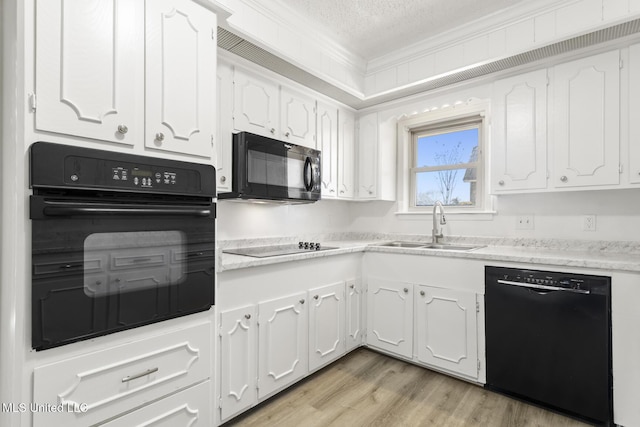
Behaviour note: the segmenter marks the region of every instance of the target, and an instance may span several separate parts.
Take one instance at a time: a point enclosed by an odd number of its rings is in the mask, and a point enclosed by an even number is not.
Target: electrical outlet
[[[584,215],[583,218],[583,230],[586,231],[595,231],[596,229],[596,215]]]
[[[534,219],[533,215],[520,215],[516,217],[516,229],[521,230],[533,230],[534,228]]]

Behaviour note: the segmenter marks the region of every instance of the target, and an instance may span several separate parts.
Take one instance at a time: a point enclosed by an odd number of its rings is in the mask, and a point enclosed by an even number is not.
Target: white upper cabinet
[[[554,149],[553,187],[559,188],[581,186],[616,185],[620,180],[620,140],[619,136],[620,102],[620,59],[618,50],[601,54],[562,64],[553,68],[553,107],[551,112],[553,119],[552,145]]]
[[[311,148],[316,148],[316,101],[311,97],[283,86],[282,85],[280,97],[280,122],[281,122],[279,139],[299,145]]]
[[[212,146],[215,124],[215,104],[216,34],[217,23],[215,14],[190,0],[127,1],[107,0],[56,0],[50,1],[38,0],[36,7],[36,83],[32,106],[35,110],[35,125],[37,130],[131,145],[143,144],[147,148],[211,158],[213,154]]]
[[[358,178],[357,197],[360,199],[376,199],[378,192],[378,172],[377,168],[378,158],[378,117],[377,113],[372,113],[359,118],[358,149]]]
[[[322,103],[318,103],[317,116],[317,138],[318,148],[321,152],[322,184],[321,188],[322,192],[322,198],[337,198],[338,176],[338,165],[339,161],[338,152],[338,110],[334,107]]]
[[[629,108],[628,112],[629,132],[629,182],[635,184],[640,183],[640,44],[634,44],[629,49]]]
[[[357,167],[357,184],[356,199],[363,200],[383,200],[394,201],[396,196],[396,145],[397,135],[396,130],[397,122],[394,116],[387,118],[379,117],[379,113],[370,113],[359,118],[358,124]]]
[[[279,121],[279,89],[277,84],[268,80],[236,67],[234,77],[234,128],[239,131],[245,131],[273,138],[277,138],[280,134]]]
[[[37,130],[47,131],[132,145],[144,137],[144,32],[144,0],[119,1],[113,0],[77,0],[73,1],[51,0],[38,0],[36,6],[36,98],[32,105],[36,107],[35,124]]]
[[[338,153],[337,157],[338,161],[337,168],[338,185],[337,186],[338,198],[353,199],[355,190],[355,118],[353,113],[344,109],[338,109]]]
[[[146,2],[146,128],[145,147],[212,158],[213,153],[212,144],[215,127],[215,116],[216,30],[216,15],[191,0],[155,0]]]
[[[520,190],[544,189],[547,185],[547,70],[544,69],[497,81],[493,86],[492,107],[492,170],[491,187],[494,192]]]
[[[217,175],[217,192],[230,192],[232,188],[232,143],[233,121],[233,83],[234,73],[233,66],[223,61],[218,61],[217,68],[217,106],[216,110],[217,118],[217,135],[215,143],[216,155],[215,164]]]

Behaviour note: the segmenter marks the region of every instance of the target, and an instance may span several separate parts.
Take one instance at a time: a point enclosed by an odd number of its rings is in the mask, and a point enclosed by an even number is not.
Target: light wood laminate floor
[[[572,419],[486,390],[481,387],[365,349],[359,349],[248,412],[227,423],[224,427],[239,426],[275,426],[279,427],[348,426],[412,427],[416,426],[461,427],[470,426],[513,427],[575,427],[588,425]]]

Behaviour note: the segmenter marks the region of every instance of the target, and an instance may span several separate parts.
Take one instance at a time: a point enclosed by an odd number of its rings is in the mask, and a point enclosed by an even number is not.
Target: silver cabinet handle
[[[163,133],[160,132],[156,134],[155,137],[156,140],[161,142],[163,141],[165,137]]]
[[[340,194],[344,194],[344,190],[342,190],[341,189]]]
[[[138,374],[133,375],[122,378],[123,383],[131,381],[142,377],[147,376],[158,371],[158,367],[156,367],[147,370]]]
[[[304,298],[303,300],[302,298],[299,302],[300,304],[304,304],[305,302]]]
[[[425,291],[420,291],[420,295],[423,296],[425,296]]]
[[[403,289],[404,293],[408,293],[408,288],[405,288]]]
[[[275,134],[275,128],[271,128],[270,131],[271,134]]]
[[[220,178],[220,182],[223,183],[227,182],[226,181],[226,176],[221,176]]]
[[[315,295],[312,297],[316,300],[318,300],[319,296],[320,295]]]
[[[373,193],[373,191],[369,190],[368,193],[370,195],[374,194]]]
[[[352,289],[354,289],[355,285],[354,287],[354,284],[350,284],[349,287]]]
[[[563,182],[566,183],[568,180],[567,176],[563,176],[559,179]]]
[[[290,132],[286,132],[285,135],[287,137],[291,136],[290,135]]]
[[[504,186],[505,184],[504,180],[501,180],[497,183],[501,186]]]
[[[336,190],[332,189],[331,188],[330,193],[334,193],[335,191]]]
[[[245,314],[245,316],[244,316],[247,320],[251,319],[251,315],[249,314]]]
[[[123,135],[127,133],[128,131],[128,127],[125,125],[119,125],[117,128],[118,133],[119,133]]]

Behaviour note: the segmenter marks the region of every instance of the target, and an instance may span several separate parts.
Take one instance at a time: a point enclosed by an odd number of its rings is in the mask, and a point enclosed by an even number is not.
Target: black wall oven
[[[219,194],[220,199],[268,200],[289,203],[310,203],[321,199],[321,154],[319,150],[288,143],[247,132],[241,132],[233,135],[233,171],[232,192]]]
[[[39,142],[31,146],[30,159],[31,183],[30,216],[32,220],[32,347],[41,350],[209,309],[214,303],[215,281],[215,169],[211,166]]]

